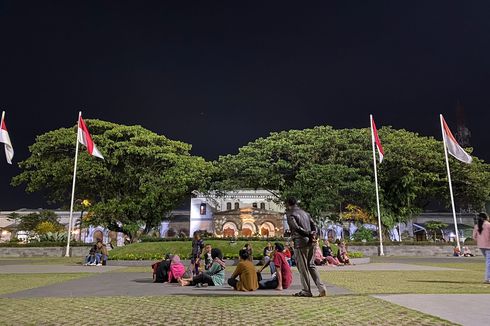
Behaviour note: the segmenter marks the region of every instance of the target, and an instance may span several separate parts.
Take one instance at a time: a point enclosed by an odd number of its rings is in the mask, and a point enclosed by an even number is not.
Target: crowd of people
[[[153,264],[153,278],[154,282],[178,283],[182,286],[193,286],[197,287],[220,286],[226,284],[238,291],[254,291],[258,289],[273,289],[279,291],[290,288],[293,280],[292,266],[296,266],[299,272],[302,290],[293,295],[303,297],[312,297],[310,277],[318,288],[319,296],[326,296],[326,287],[322,282],[316,269],[317,265],[334,266],[342,266],[350,263],[345,242],[337,242],[338,249],[335,254],[328,240],[321,241],[316,238],[317,227],[310,215],[298,207],[295,198],[288,201],[287,219],[291,233],[291,241],[284,244],[279,242],[274,243],[268,242],[262,252],[263,258],[258,269],[253,263],[253,247],[248,243],[238,251],[239,261],[235,269],[229,278],[225,278],[226,265],[223,259],[223,252],[218,248],[214,248],[209,244],[205,244],[197,231],[193,236],[190,265],[186,268],[177,255],[167,255],[163,261]]]
[[[226,265],[224,261],[222,251],[218,248],[214,248],[209,244],[205,244],[199,233],[195,233],[192,243],[191,260],[190,266],[186,267],[178,255],[166,255],[165,259],[152,265],[153,271],[153,281],[159,283],[178,283],[182,286],[193,286],[200,287],[229,285],[236,291],[254,291],[258,289],[274,289],[279,291],[290,288],[293,280],[291,266],[296,266],[298,270],[302,288],[295,296],[304,297],[313,297],[310,279],[314,282],[320,296],[326,296],[326,288],[319,276],[316,266],[342,266],[351,264],[345,241],[335,241],[339,250],[334,251],[328,239],[322,241],[317,238],[317,227],[310,215],[298,207],[295,198],[287,200],[287,220],[291,234],[292,243],[288,242],[284,245],[279,242],[274,243],[268,242],[263,251],[263,258],[258,271],[253,262],[253,250],[250,244],[246,244],[239,252],[239,262],[231,276],[226,280],[225,275]],[[486,260],[485,283],[490,283],[490,224],[486,213],[480,213],[472,235]],[[85,265],[96,266],[106,265],[108,254],[106,245],[98,238],[85,259]],[[474,253],[465,245],[462,251],[457,247],[453,251],[454,256],[474,257]],[[262,275],[267,268],[270,273],[267,277]]]

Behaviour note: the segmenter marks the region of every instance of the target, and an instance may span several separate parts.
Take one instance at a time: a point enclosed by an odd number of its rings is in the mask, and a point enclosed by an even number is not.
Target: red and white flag
[[[374,139],[375,145],[379,156],[379,160],[380,164],[383,160],[384,156],[384,151],[380,141],[375,123],[373,118],[371,114],[371,124],[372,132]]]
[[[9,164],[12,164],[12,159],[14,155],[14,151],[10,140],[9,134],[7,130],[4,118],[6,112],[2,112],[1,124],[0,135],[0,143],[4,143],[5,147],[5,149],[6,159]]]
[[[448,153],[457,159],[465,163],[469,164],[472,162],[472,158],[458,143],[456,139],[453,135],[448,126],[442,115],[440,115],[442,124],[443,132],[443,140],[446,146]]]
[[[87,147],[87,152],[92,156],[100,157],[98,158],[105,159],[96,147],[95,143],[93,141],[84,121],[80,115],[79,119],[78,130],[78,138],[79,142]]]

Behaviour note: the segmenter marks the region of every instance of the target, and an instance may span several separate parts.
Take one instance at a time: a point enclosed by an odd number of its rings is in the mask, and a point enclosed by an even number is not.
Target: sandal
[[[312,297],[312,294],[310,293],[305,292],[301,291],[300,292],[293,294],[293,296],[298,297]]]

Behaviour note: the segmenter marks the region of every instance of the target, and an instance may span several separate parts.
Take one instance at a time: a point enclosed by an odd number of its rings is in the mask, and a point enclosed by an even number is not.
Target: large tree
[[[310,129],[286,131],[272,134],[266,138],[260,138],[239,149],[238,154],[223,156],[216,163],[218,176],[214,188],[221,190],[241,188],[265,188],[276,194],[279,200],[292,195],[301,199],[304,207],[318,217],[335,214],[350,204],[358,206],[374,215],[375,208],[374,184],[370,129],[350,129],[336,130],[328,126],[323,126]],[[448,203],[447,196],[448,191],[442,143],[433,138],[420,136],[414,133],[403,130],[396,130],[388,127],[380,129],[380,134],[386,153],[383,163],[379,165],[379,175],[383,222],[389,226],[400,220],[404,221],[421,211],[427,204],[433,201]],[[475,157],[473,165],[466,165],[451,159],[456,198],[461,208],[471,206],[479,209],[489,199],[490,173],[489,165]]]
[[[191,145],[178,141],[174,141],[150,131],[140,126],[126,126],[98,120],[85,120],[97,147],[104,154],[105,160],[89,156],[82,145],[79,153],[77,177],[76,199],[89,198],[92,203],[90,219],[87,223],[104,225],[113,230],[122,231],[132,237],[138,228],[144,223],[147,231],[156,226],[173,209],[190,196],[190,191],[201,188],[208,180],[212,166],[202,158],[189,155]],[[69,203],[72,178],[76,137],[76,126],[69,128],[61,128],[38,136],[35,143],[30,148],[31,156],[19,164],[23,171],[12,179],[12,185],[26,185],[26,192],[43,191],[51,202],[65,205]]]

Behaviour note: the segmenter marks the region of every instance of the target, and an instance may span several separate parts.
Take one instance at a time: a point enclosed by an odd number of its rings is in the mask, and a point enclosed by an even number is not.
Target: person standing
[[[485,279],[483,283],[490,284],[490,223],[488,220],[488,214],[481,212],[483,213],[479,213],[477,223],[474,228],[473,233],[473,239],[476,240],[478,248],[480,248],[482,253],[485,258],[486,265],[485,274]]]
[[[193,275],[195,275],[199,274],[200,258],[204,247],[204,243],[198,231],[195,231],[193,237],[192,245],[191,262]]]
[[[312,297],[310,279],[310,275],[318,289],[320,297],[326,296],[326,287],[322,282],[314,263],[314,255],[316,242],[317,228],[316,224],[308,213],[298,207],[296,198],[289,198],[286,202],[287,211],[286,209],[287,220],[294,245],[296,263],[300,276],[301,283],[303,289],[293,296],[306,297]]]

